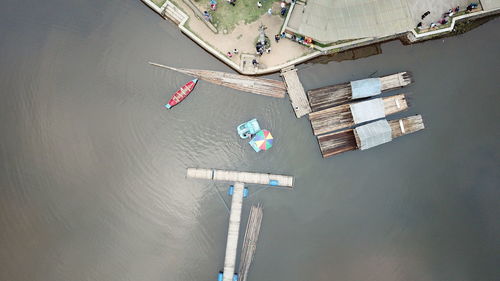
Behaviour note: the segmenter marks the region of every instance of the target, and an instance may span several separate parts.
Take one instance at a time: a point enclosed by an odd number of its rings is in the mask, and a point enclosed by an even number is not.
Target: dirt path
[[[271,52],[259,58],[259,62],[267,67],[270,67],[282,64],[311,52],[313,50],[309,48],[287,39],[281,39],[278,44],[274,40],[274,35],[279,33],[281,27],[284,19],[278,15],[271,15],[265,14],[258,20],[249,24],[239,23],[231,33],[227,34],[215,34],[207,27],[203,21],[196,17],[191,9],[180,0],[178,3],[181,9],[185,11],[190,17],[187,24],[188,28],[203,40],[224,54],[235,49],[239,49],[239,55],[233,56],[232,60],[238,64],[240,63],[240,57],[242,53],[250,54],[254,55],[256,53],[255,44],[258,34],[258,29],[261,23],[267,27],[266,34],[271,39]],[[273,13],[279,12],[279,2],[273,6]]]

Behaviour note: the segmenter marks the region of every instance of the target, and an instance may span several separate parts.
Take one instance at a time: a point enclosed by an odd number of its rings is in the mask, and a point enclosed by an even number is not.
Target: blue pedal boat
[[[237,128],[238,136],[239,134],[240,138],[245,139],[250,137],[254,135],[258,132],[261,131],[260,126],[257,120],[255,118],[251,120],[239,125]]]

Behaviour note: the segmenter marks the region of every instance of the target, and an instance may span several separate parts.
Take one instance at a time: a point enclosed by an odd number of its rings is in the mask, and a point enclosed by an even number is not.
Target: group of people
[[[226,55],[227,55],[228,58],[232,58],[234,54],[235,55],[239,53],[239,50],[235,48],[233,51],[228,51]]]
[[[217,7],[217,1],[215,0],[210,0],[209,5],[210,5],[210,9],[213,11],[215,11]],[[235,6],[236,4],[236,0],[226,0],[230,5]]]
[[[256,53],[261,56],[262,56],[264,52],[270,53],[271,52],[271,48],[270,47],[266,48],[266,46],[259,41],[256,44]]]
[[[287,11],[287,3],[286,5],[285,1],[281,1],[280,6],[280,12],[281,16],[285,16],[285,15]],[[257,1],[257,7],[262,9],[263,5],[261,1]],[[269,8],[268,10],[268,14],[271,15],[272,15],[272,8]]]
[[[430,29],[434,29],[438,27],[438,25],[443,25],[448,23],[452,16],[453,16],[460,11],[460,7],[458,5],[457,7],[450,9],[446,12],[442,14],[441,18],[435,22],[431,22],[429,26]],[[478,7],[478,3],[470,3],[466,8],[466,13],[470,12]],[[420,22],[416,25],[418,29],[424,29],[423,24],[424,23]],[[421,17],[422,20],[430,14],[430,11],[426,11]]]
[[[278,43],[280,39],[282,39],[286,37],[286,33],[284,32],[280,33],[282,34],[276,34],[274,38],[275,38],[275,42]]]
[[[210,0],[209,2],[210,10],[212,11],[216,11],[217,7],[217,1],[215,0]],[[212,17],[210,13],[208,11],[204,11],[203,14],[204,19],[209,22],[211,22],[212,21]],[[230,5],[235,6],[236,4],[236,0],[227,0],[227,1]]]
[[[287,10],[287,5],[285,1],[281,1],[280,5],[281,11],[280,9],[280,14],[285,17]],[[210,10],[215,11],[217,8],[217,1],[215,0],[210,0],[209,2]],[[207,11],[203,11],[203,16],[206,21],[210,22],[212,21],[212,17],[210,13]],[[236,4],[236,0],[226,0],[230,5],[235,6]],[[261,1],[257,1],[257,7],[262,9],[263,5]],[[270,15],[272,15],[272,8],[269,8],[268,13]]]
[[[311,37],[297,36],[294,34],[292,34],[290,39],[293,41],[300,43],[300,44],[309,45],[309,47],[314,48],[313,41],[313,39]]]
[[[260,41],[256,43],[256,53],[261,56],[265,53],[271,53],[271,48],[264,45]],[[280,5],[281,11],[280,9],[280,14],[284,16],[287,11],[287,4],[285,1],[281,1]],[[239,53],[239,50],[235,48],[235,49],[226,53],[227,58],[232,58]],[[217,7],[217,0],[209,0],[210,10],[215,11]],[[211,22],[212,18],[210,11],[204,11],[203,16],[206,21]],[[286,33],[282,32],[281,34],[276,34],[274,38],[276,43],[281,39],[286,37]],[[292,36],[292,40],[302,43],[312,43],[312,39],[311,42],[305,42],[305,38],[300,38],[300,41],[296,36]],[[230,5],[235,6],[237,0],[226,0]],[[263,3],[261,1],[257,1],[257,7],[259,8],[263,7]],[[252,62],[253,66],[258,66],[258,62],[255,58]],[[272,9],[270,8],[268,12],[270,14],[272,14]]]

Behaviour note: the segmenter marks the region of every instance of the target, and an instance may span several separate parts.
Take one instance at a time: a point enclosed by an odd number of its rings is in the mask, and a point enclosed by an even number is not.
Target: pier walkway
[[[301,83],[297,74],[297,69],[293,66],[281,69],[281,75],[284,79],[289,97],[297,118],[299,118],[311,112],[311,108],[304,89]]]
[[[237,252],[238,241],[241,218],[241,214],[243,201],[243,196],[244,184],[239,182],[234,184],[234,189],[232,197],[231,207],[227,239],[225,255],[224,268],[223,281],[233,281],[233,276],[234,275],[230,274],[235,272]]]
[[[232,281],[235,271],[239,231],[241,220],[241,213],[243,200],[244,188],[245,183],[287,187],[292,188],[294,179],[292,176],[281,175],[262,173],[256,173],[210,169],[196,168],[187,168],[187,178],[205,179],[217,181],[233,182],[234,185],[229,222],[223,276],[223,281]]]

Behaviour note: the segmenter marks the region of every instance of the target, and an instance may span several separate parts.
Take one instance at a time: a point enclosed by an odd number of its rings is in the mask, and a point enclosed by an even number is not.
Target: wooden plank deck
[[[310,113],[309,117],[313,130],[314,135],[318,135],[354,126],[355,124],[351,111],[350,106],[353,103],[350,103]],[[406,110],[408,107],[404,93],[403,94],[382,98],[384,105],[385,116]]]
[[[359,146],[359,142],[353,129],[349,129],[322,135],[317,137],[321,152],[324,158],[327,158],[348,151],[357,150]],[[400,119],[388,121],[392,131],[392,137],[393,139],[401,136],[416,132],[425,128],[421,115],[416,115]]]
[[[250,93],[279,98],[284,98],[286,91],[285,82],[276,80],[246,76],[224,72],[204,70],[186,69],[175,68],[155,63],[149,62],[152,65],[164,68],[169,69],[189,75],[211,83]]]
[[[349,82],[320,88],[307,91],[307,94],[312,112],[323,110],[335,106],[340,105],[352,100],[352,90]],[[412,83],[411,74],[408,72],[401,72],[399,73],[385,76],[380,78],[382,84],[381,89],[382,92],[404,87]]]
[[[354,131],[351,129],[338,132],[322,135],[317,137],[321,152],[323,157],[327,158],[337,154],[358,149],[358,147],[356,143],[356,139],[354,135]]]
[[[289,97],[297,118],[299,118],[311,112],[311,109],[304,89],[301,83],[297,74],[297,69],[293,67],[289,68],[281,69],[281,75],[284,79]]]
[[[411,116],[397,120],[393,120],[389,121],[388,122],[391,127],[392,133],[392,137],[393,139],[401,136],[419,131],[424,129],[425,127],[421,115],[413,115],[415,116]]]
[[[243,197],[244,184],[238,182],[234,184],[234,191],[232,197],[231,209],[230,214],[228,231],[224,265],[223,281],[232,281],[235,271],[237,252],[240,225],[241,221],[241,213],[242,209]]]
[[[292,176],[263,173],[243,172],[213,169],[197,168],[187,168],[187,177],[189,178],[206,179],[218,181],[235,182],[240,182],[252,184],[257,184],[268,185],[272,180],[276,181],[278,186],[293,188],[294,177]]]

